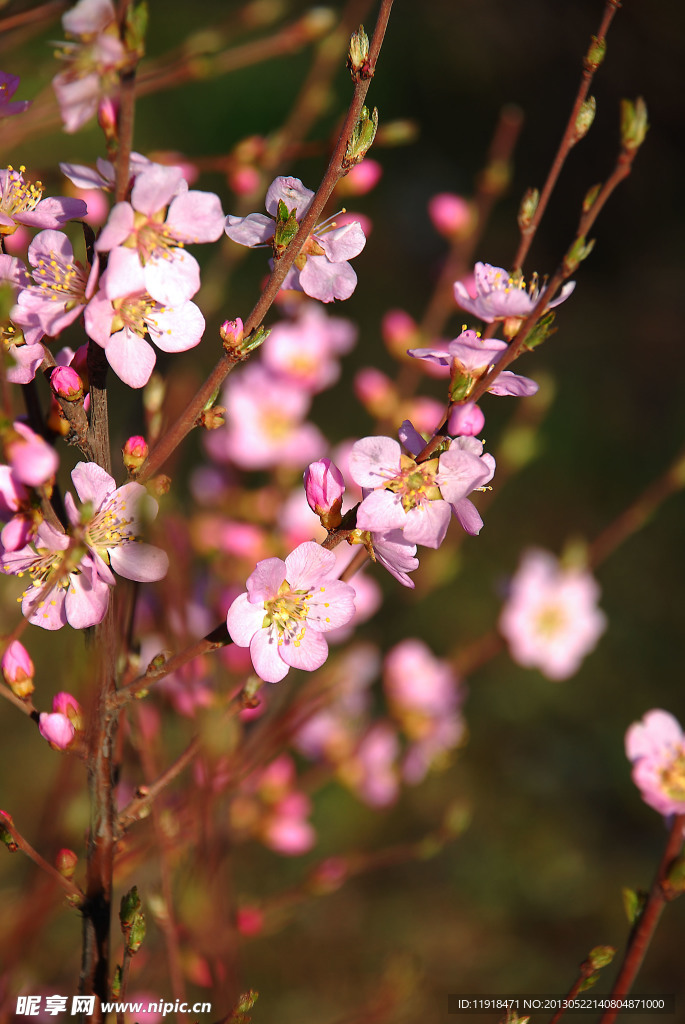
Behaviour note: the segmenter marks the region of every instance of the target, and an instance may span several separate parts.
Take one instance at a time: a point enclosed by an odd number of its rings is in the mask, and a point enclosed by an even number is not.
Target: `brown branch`
[[[0,811],[0,825],[9,832],[16,847],[32,860],[44,872],[55,882],[61,886],[71,901],[80,905],[83,899],[83,893],[77,885],[63,875],[39,854],[17,829],[12,820],[6,813]]]
[[[540,222],[567,157],[576,140],[576,123],[582,105],[586,100],[591,83],[600,63],[590,61],[586,56],[577,94],[563,136],[544,185],[534,214],[529,223],[521,232],[521,240],[512,265],[516,268],[522,268]],[[608,29],[617,10],[621,5],[620,0],[607,0],[598,32],[592,41],[591,47],[603,46]]]
[[[139,787],[137,794],[119,814],[116,823],[116,832],[117,838],[121,838],[131,824],[142,817],[156,798],[191,762],[200,748],[200,739],[196,735],[186,749],[156,781],[148,785]]]
[[[667,902],[679,895],[681,891],[671,892],[668,880],[669,868],[682,851],[685,825],[685,815],[680,814],[675,817],[668,840],[649,895],[633,930],[622,966],[609,998],[619,1000],[628,994],[643,962],[662,912]],[[600,1024],[612,1024],[620,1010],[612,1007],[602,1016]]]
[[[339,179],[344,175],[344,162],[348,144],[360,115],[379,54],[392,5],[392,0],[382,0],[375,31],[369,49],[368,76],[357,81],[352,99],[337,143],[322,181],[294,238],[283,255],[275,264],[264,290],[244,324],[245,337],[261,325],[294,261],[299,254]],[[200,415],[207,402],[216,394],[226,378],[236,364],[236,359],[225,352],[214,369],[176,422],[153,449],[137,477],[142,482],[148,480],[161,466],[197,423]]]

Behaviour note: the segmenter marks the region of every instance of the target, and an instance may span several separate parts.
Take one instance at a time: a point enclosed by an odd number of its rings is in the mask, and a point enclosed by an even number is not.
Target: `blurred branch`
[[[0,811],[0,828],[4,829],[10,835],[15,847],[25,854],[46,874],[64,890],[71,901],[76,901],[80,904],[83,899],[83,893],[80,888],[62,874],[42,857],[23,836],[16,827],[10,816],[5,812]]]

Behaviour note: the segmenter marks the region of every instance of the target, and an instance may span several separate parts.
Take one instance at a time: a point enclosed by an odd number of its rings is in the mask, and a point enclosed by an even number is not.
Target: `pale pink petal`
[[[123,382],[134,388],[140,388],[147,384],[156,362],[156,357],[153,347],[146,341],[126,328],[112,335],[106,345],[106,357],[111,367]]]
[[[133,294],[142,293],[146,291],[145,274],[138,255],[137,250],[118,246],[111,251],[107,264],[107,269],[103,277],[103,284],[105,293],[108,299],[113,300]]]
[[[334,229],[319,236],[314,235],[330,261],[335,262],[345,261],[355,257],[362,251],[366,243],[366,238],[359,222],[355,221]]]
[[[380,489],[374,491],[363,500],[357,511],[356,523],[359,529],[382,533],[387,532],[396,528],[402,529],[406,526],[407,516],[402,504],[401,495],[386,489]]]
[[[406,538],[409,542],[437,549],[442,543],[446,534],[451,518],[451,507],[447,501],[433,500],[416,506],[407,513],[404,533]]]
[[[483,526],[483,521],[478,511],[473,503],[467,497],[454,503],[452,507],[455,515],[463,529],[469,534],[476,537],[480,532]]]
[[[363,487],[376,487],[385,483],[400,471],[400,461],[401,451],[399,443],[391,438],[383,436],[370,436],[357,441],[353,446],[349,461],[349,470],[355,482]]]
[[[186,302],[172,309],[166,309],[151,316],[148,320],[148,331],[153,342],[161,350],[167,352],[181,352],[191,349],[200,342],[205,328],[205,321],[198,307],[193,302]]]
[[[218,241],[224,229],[225,218],[218,195],[210,192],[192,190],[173,199],[169,209],[166,222],[174,237],[187,244]]]
[[[104,469],[94,462],[79,462],[72,471],[71,478],[77,493],[82,503],[91,502],[97,511],[106,500],[116,489],[116,482]]]
[[[270,629],[260,629],[253,637],[250,643],[250,654],[255,671],[265,682],[277,682],[284,678],[289,670],[288,664],[284,661],[279,653],[281,649],[278,643],[278,631],[272,626]]]
[[[242,647],[248,647],[252,638],[262,627],[265,613],[263,603],[259,604],[250,603],[247,594],[243,593],[235,599],[228,611],[227,618],[227,627],[230,635],[236,645]]]
[[[109,599],[109,587],[98,575],[94,570],[85,571],[84,560],[81,564],[82,572],[78,574],[70,574],[70,586],[66,596],[65,609],[67,620],[72,627],[77,629],[88,628],[101,622],[107,610]]]
[[[200,278],[199,265],[193,256],[181,249],[173,249],[173,259],[154,258],[147,262],[144,269],[145,284],[148,294],[162,305],[170,307],[189,300],[196,294],[200,286]]]
[[[119,202],[112,209],[108,219],[96,241],[95,248],[98,252],[106,252],[122,244],[134,230],[134,212],[132,206],[126,202]]]
[[[184,178],[181,169],[177,167],[153,164],[136,178],[131,195],[131,203],[134,209],[150,217],[168,205]]]
[[[280,657],[286,665],[308,671],[316,670],[325,662],[328,656],[328,645],[321,632],[316,631],[306,626],[304,632],[297,644],[291,642],[282,644],[279,649]]]
[[[128,579],[140,582],[151,582],[164,578],[168,570],[169,560],[165,551],[147,543],[138,542],[117,545],[109,550],[111,565],[115,572]]]
[[[227,216],[224,229],[227,236],[237,243],[251,247],[264,244],[273,237],[275,229],[274,220],[259,213],[252,213],[243,218],[232,215]]]
[[[353,294],[357,283],[357,275],[351,266],[345,261],[333,263],[325,256],[316,255],[308,257],[304,268],[300,271],[299,284],[306,294],[323,302],[330,302],[336,299],[345,300]]]
[[[301,544],[285,558],[285,577],[293,590],[306,590],[319,584],[322,578],[333,571],[335,566],[335,555],[314,542],[306,542]]]
[[[272,217],[277,217],[279,199],[284,202],[289,212],[294,209],[298,221],[305,214],[310,205],[315,193],[304,186],[300,179],[293,177],[286,177],[282,176],[276,178],[268,188],[265,199],[265,208]]]
[[[261,603],[276,596],[279,588],[286,578],[287,570],[285,561],[274,557],[261,560],[257,564],[253,572],[248,579],[246,585],[249,599],[252,604]]]

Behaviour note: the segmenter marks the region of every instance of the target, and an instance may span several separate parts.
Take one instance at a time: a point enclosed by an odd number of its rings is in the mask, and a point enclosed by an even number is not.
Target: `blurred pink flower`
[[[632,777],[646,804],[665,815],[685,813],[685,736],[676,718],[664,710],[654,709],[645,714],[642,721],[632,724],[626,733],[625,744],[626,755],[633,764]]]
[[[531,549],[525,553],[510,586],[510,593],[500,616],[499,628],[508,643],[512,659],[526,667],[536,667],[551,680],[561,680],[572,676],[579,668],[584,657],[593,650],[606,627],[606,617],[597,606],[599,587],[589,572],[581,568],[564,568],[553,555],[538,549]]]
[[[356,341],[357,330],[353,322],[337,317],[328,316],[318,303],[306,302],[299,307],[297,315],[292,321],[280,321],[271,330],[267,343],[262,350],[263,364],[271,371],[290,383],[312,394],[325,390],[337,380],[340,374],[339,357],[349,351]]]

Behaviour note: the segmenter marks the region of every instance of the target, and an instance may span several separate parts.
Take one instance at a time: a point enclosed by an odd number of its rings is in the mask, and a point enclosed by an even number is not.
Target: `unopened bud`
[[[621,100],[621,139],[623,148],[630,152],[637,150],[642,144],[649,128],[646,105],[642,97],[638,97],[635,102],[625,99]]]
[[[132,955],[138,952],[146,933],[145,917],[142,911],[142,904],[135,885],[131,890],[122,897],[119,916],[127,952]]]
[[[590,951],[586,963],[591,970],[595,971],[609,965],[614,959],[616,952],[616,948],[608,945],[604,945],[595,947]]]
[[[596,102],[595,97],[591,96],[582,103],[574,126],[574,130],[572,138],[572,145],[581,140],[588,132],[594,120],[596,111]]]
[[[74,876],[76,867],[78,860],[77,854],[73,851],[67,848],[62,848],[58,853],[55,860],[55,866],[58,872],[66,879],[70,879]]]
[[[50,384],[52,389],[56,396],[70,402],[78,401],[84,396],[83,383],[78,373],[70,366],[57,366],[52,372],[50,379]]]
[[[236,914],[236,928],[239,933],[244,936],[251,937],[260,934],[263,929],[264,923],[264,913],[258,907],[250,906],[244,906],[237,909]]]
[[[519,208],[518,219],[519,228],[524,232],[530,225],[534,217],[539,203],[540,193],[538,189],[534,188],[528,188],[524,195]]]
[[[243,330],[243,322],[241,318],[237,318],[233,320],[227,320],[223,322],[219,330],[220,335],[225,350],[232,355],[240,353],[244,335]]]
[[[594,204],[598,196],[601,189],[601,183],[598,183],[590,188],[583,199],[582,208],[583,215],[589,212]]]
[[[11,816],[5,812],[0,810],[0,840],[7,848],[11,852],[15,852],[19,848],[9,827],[13,824]]]
[[[71,723],[77,732],[83,731],[84,727],[83,713],[80,704],[72,695],[67,692],[62,691],[53,696],[53,712],[64,715]]]
[[[568,251],[564,258],[563,267],[563,273],[566,276],[574,272],[578,266],[590,253],[594,247],[594,238],[586,243],[585,236],[578,237]]]
[[[394,358],[403,359],[409,358],[406,354],[408,348],[419,347],[421,343],[421,337],[417,323],[407,312],[401,309],[391,309],[383,317],[381,325],[381,333],[386,346]]]
[[[586,70],[594,71],[599,67],[603,60],[606,52],[606,42],[604,38],[599,39],[593,35],[591,39],[591,44],[584,59],[584,65]]]
[[[449,434],[454,437],[461,436],[475,436],[481,432],[485,423],[484,416],[480,408],[474,402],[453,406],[449,416]]]
[[[378,128],[378,111],[375,107],[370,115],[368,108],[364,106],[353,130],[352,136],[348,142],[345,157],[343,161],[343,168],[348,169],[362,161],[373,142]]]
[[[363,368],[357,372],[354,381],[354,389],[357,397],[371,415],[376,418],[383,419],[389,418],[396,409],[397,401],[397,395],[392,381],[382,372],[374,368]]]
[[[360,25],[359,29],[351,36],[347,62],[347,66],[350,70],[353,81],[357,81],[362,78],[366,78],[371,77],[368,66],[369,48],[369,40],[363,26]]]
[[[28,697],[35,689],[33,682],[35,671],[34,666],[28,652],[19,641],[13,641],[7,648],[2,657],[1,667],[4,678],[13,693],[22,699]]]
[[[165,474],[159,474],[148,482],[148,488],[153,495],[160,497],[168,493],[171,487],[171,478]]]
[[[474,216],[472,208],[469,202],[459,195],[451,193],[440,193],[429,199],[428,210],[430,218],[437,231],[449,239],[464,237],[469,234],[474,222]]]
[[[225,417],[226,409],[222,406],[215,405],[210,408],[203,411],[199,418],[200,424],[204,429],[209,430],[217,429],[225,424]]]
[[[119,105],[112,97],[106,96],[100,100],[98,107],[97,114],[98,123],[104,134],[106,142],[110,144],[118,142],[118,127]]]
[[[140,435],[133,435],[127,439],[122,449],[123,461],[126,468],[131,471],[137,471],[143,464],[147,458],[149,453],[149,448],[145,438]]]
[[[324,527],[329,531],[340,525],[341,517],[342,498],[345,490],[344,478],[338,467],[329,458],[324,458],[309,465],[304,474],[304,483],[307,500],[310,507],[319,517]]]
[[[74,726],[64,714],[58,713],[40,713],[39,718],[39,732],[54,749],[65,750],[73,741],[75,734]]]

